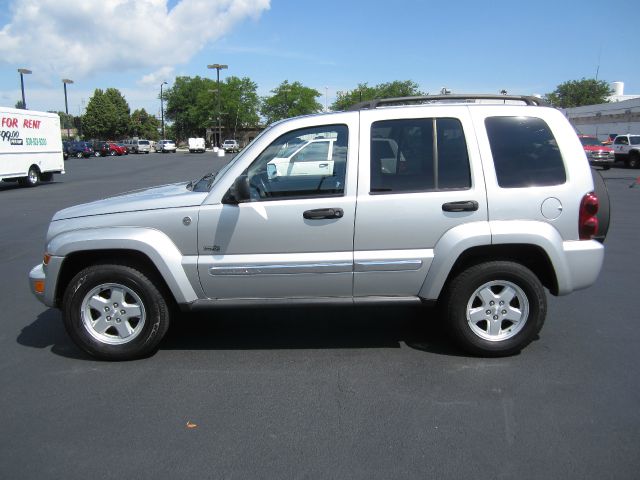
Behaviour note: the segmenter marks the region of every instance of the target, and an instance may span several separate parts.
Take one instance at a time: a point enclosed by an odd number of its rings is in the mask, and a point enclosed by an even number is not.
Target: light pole
[[[217,115],[218,131],[217,142],[216,146],[220,147],[221,126],[220,111],[220,88],[219,84],[220,76],[220,69],[227,69],[229,65],[223,64],[212,64],[207,66],[208,69],[217,69]]]
[[[325,112],[328,112],[328,86],[325,86]]]
[[[23,75],[26,74],[31,74],[32,72],[31,70],[24,68],[19,68],[18,71],[20,74],[21,83],[22,99],[22,103],[23,109],[27,109],[24,90],[24,84]]]
[[[67,116],[66,118],[67,128],[67,137],[68,141],[70,139],[69,118],[68,110],[67,93],[67,84],[74,84],[73,80],[69,79],[62,79],[63,84],[64,88],[65,104],[65,112]]]
[[[163,99],[163,85],[167,84],[166,80],[160,85],[160,90],[161,110],[161,116],[162,134],[162,138],[164,141],[165,137],[165,129],[164,120]]]

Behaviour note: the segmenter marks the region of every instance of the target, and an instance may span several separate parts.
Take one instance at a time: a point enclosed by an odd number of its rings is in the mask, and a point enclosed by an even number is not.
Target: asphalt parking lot
[[[640,171],[618,168],[604,172],[613,208],[604,269],[595,286],[563,298],[549,297],[548,319],[539,339],[517,356],[500,359],[472,358],[453,348],[439,327],[436,310],[403,307],[223,310],[197,315],[182,315],[173,325],[156,356],[135,362],[110,363],[95,361],[78,350],[64,332],[59,312],[45,307],[31,296],[26,278],[30,268],[41,260],[46,227],[53,213],[61,208],[142,187],[191,179],[218,168],[228,160],[207,154],[154,154],[107,158],[71,159],[66,162],[67,174],[31,190],[0,183],[0,296],[2,308],[0,336],[0,479],[222,478],[442,478],[637,479],[640,471],[640,320],[637,291],[640,280],[639,228],[640,184],[633,186]]]

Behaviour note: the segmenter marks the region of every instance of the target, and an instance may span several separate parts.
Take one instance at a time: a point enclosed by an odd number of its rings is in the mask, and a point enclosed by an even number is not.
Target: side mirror
[[[250,200],[250,192],[248,176],[246,175],[241,175],[236,178],[234,182],[230,188],[224,196],[222,200],[222,204],[238,204]]]

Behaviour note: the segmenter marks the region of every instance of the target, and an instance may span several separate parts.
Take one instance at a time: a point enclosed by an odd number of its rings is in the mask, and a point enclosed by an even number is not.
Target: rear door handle
[[[465,201],[449,202],[442,205],[442,210],[448,212],[476,211],[478,210],[479,206],[478,202],[473,200],[469,201]]]
[[[304,211],[303,216],[306,219],[314,220],[317,219],[329,219],[342,218],[344,214],[343,209],[339,208],[324,208],[320,209],[316,209]]]

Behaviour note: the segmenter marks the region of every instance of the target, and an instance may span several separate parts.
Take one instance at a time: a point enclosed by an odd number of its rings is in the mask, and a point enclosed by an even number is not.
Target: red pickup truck
[[[590,164],[594,166],[600,166],[608,170],[615,160],[614,151],[611,147],[602,145],[602,144],[596,137],[585,135],[578,135]]]

